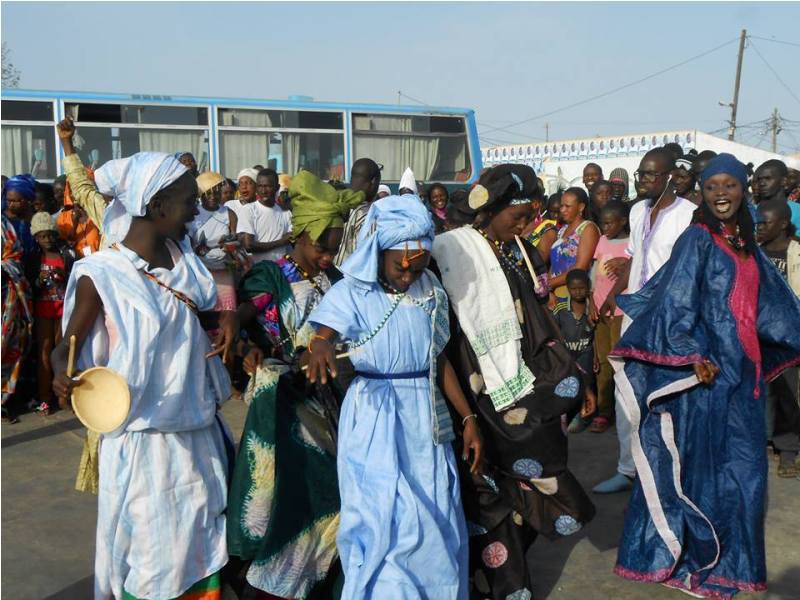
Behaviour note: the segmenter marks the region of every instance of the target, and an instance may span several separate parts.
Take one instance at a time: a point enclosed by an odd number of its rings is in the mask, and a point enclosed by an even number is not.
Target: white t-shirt
[[[677,197],[671,205],[658,213],[656,221],[651,228],[650,223],[651,208],[646,201],[640,201],[632,206],[629,217],[630,231],[629,243],[626,252],[631,258],[631,268],[627,293],[635,293],[669,260],[675,242],[690,224],[697,206],[683,198]]]
[[[224,207],[229,209],[233,211],[237,215],[237,219],[241,219],[239,215],[242,208],[246,206],[241,203],[239,199],[234,199],[225,203]]]
[[[238,214],[238,220],[237,233],[253,234],[255,241],[264,243],[273,242],[282,238],[291,232],[291,212],[282,210],[279,206],[267,207],[257,201],[240,207]],[[266,252],[253,254],[253,259],[255,263],[265,260],[277,260],[291,250],[287,245]]]

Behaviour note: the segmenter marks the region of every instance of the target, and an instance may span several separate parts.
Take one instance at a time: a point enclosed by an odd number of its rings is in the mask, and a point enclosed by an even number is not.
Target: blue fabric
[[[418,197],[411,195],[403,196],[390,196],[375,202],[371,205],[359,234],[356,251],[343,263],[340,269],[342,273],[354,279],[367,284],[376,282],[378,278],[379,253],[384,250],[401,247],[407,242],[411,254],[419,249],[416,244],[419,240],[424,250],[431,250],[435,233],[435,229],[430,213]]]
[[[349,388],[340,415],[338,442],[338,474],[342,505],[337,543],[345,576],[344,599],[389,598],[395,600],[429,598],[440,600],[467,599],[467,559],[468,539],[459,492],[456,459],[451,445],[432,443],[431,384],[427,377],[408,379],[377,379],[357,376]],[[356,349],[350,357],[356,371],[390,374],[427,372],[430,365],[431,329],[432,290],[441,287],[427,272],[409,288],[408,294],[424,305],[425,309],[407,299],[400,303],[380,331],[372,339]],[[313,323],[334,328],[344,339],[359,340],[375,329],[390,308],[390,299],[376,283],[368,287],[347,277],[332,287],[309,318]]]
[[[30,174],[23,174],[10,177],[2,189],[2,209],[4,213],[7,205],[6,196],[9,191],[15,191],[31,203],[35,198],[35,180]],[[34,250],[36,246],[35,241],[31,233],[30,223],[21,219],[15,218],[9,218],[22,245],[26,256]]]
[[[788,201],[788,205],[791,213],[791,223],[795,226],[796,230],[795,236],[800,233],[800,204],[792,201]]]
[[[767,466],[765,452],[763,379],[800,360],[800,336],[796,336],[796,325],[800,320],[800,303],[766,257],[759,250],[748,265],[738,261],[702,225],[691,226],[677,241],[669,260],[637,294],[619,296],[618,305],[634,320],[611,355],[624,356],[624,376],[616,379],[636,426],[632,447],[638,475],[628,508],[618,556],[617,574],[634,580],[663,582],[707,595],[728,597],[741,589],[760,589],[765,583],[764,520]],[[711,386],[697,384],[692,365],[702,358],[710,360],[722,370]],[[761,353],[760,365],[747,354],[748,340],[754,340]],[[758,273],[758,291],[753,290],[754,278],[744,279],[747,268]],[[743,319],[749,307],[757,317]],[[738,320],[731,307],[742,307]]]
[[[397,373],[372,373],[358,370],[357,375],[366,379],[387,380],[409,379],[422,378],[428,377],[430,371],[426,370],[422,371]]]
[[[709,178],[722,173],[730,175],[738,179],[741,185],[743,190],[747,190],[747,173],[745,165],[739,161],[736,157],[728,153],[721,153],[715,157],[710,161],[702,172],[700,178],[701,189]]]

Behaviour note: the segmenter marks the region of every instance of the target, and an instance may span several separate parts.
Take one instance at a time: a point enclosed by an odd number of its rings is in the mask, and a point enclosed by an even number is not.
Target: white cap
[[[409,189],[416,195],[418,194],[418,190],[414,174],[410,167],[407,167],[402,175],[399,185],[399,189],[405,188]]]

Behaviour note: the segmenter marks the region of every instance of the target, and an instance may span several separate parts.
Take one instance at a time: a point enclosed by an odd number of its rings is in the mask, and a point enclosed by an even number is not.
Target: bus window
[[[55,133],[53,115],[53,103],[15,100],[2,100],[2,174],[9,177],[28,172],[38,179],[53,179],[57,174]]]
[[[75,149],[84,164],[93,168],[97,168],[109,160],[126,157],[141,151],[153,151],[170,153],[183,152],[190,152],[195,156],[200,172],[209,168],[208,137],[206,130],[194,130],[163,129],[131,127],[96,126],[79,123],[77,132],[74,139]]]
[[[429,181],[467,181],[471,174],[468,141],[464,117],[421,115],[394,115],[353,113],[353,159],[368,157],[384,165],[382,178],[391,181],[399,180],[406,167],[411,167],[418,179]]]
[[[220,165],[222,174],[234,178],[241,169],[258,164],[268,166],[281,173],[295,174],[301,169],[309,170],[324,179],[343,179],[345,170],[343,121],[342,112],[243,109],[235,108],[219,108]]]

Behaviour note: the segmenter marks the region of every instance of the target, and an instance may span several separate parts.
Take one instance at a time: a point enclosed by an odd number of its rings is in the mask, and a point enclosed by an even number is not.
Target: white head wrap
[[[399,185],[399,189],[407,188],[407,189],[411,190],[414,195],[418,195],[418,190],[414,174],[410,167],[407,167],[402,175]]]
[[[391,195],[391,190],[388,185],[382,184],[380,184],[378,188],[377,194],[379,195],[382,193],[386,193],[387,195]]]
[[[237,176],[237,181],[243,177],[247,177],[251,179],[255,184],[258,176],[258,170],[253,168],[246,168],[241,170]]]
[[[130,227],[131,218],[135,216],[139,217],[145,214],[147,205],[156,193],[174,182],[189,170],[172,155],[158,152],[140,152],[130,157],[110,161],[99,168],[95,173],[95,180],[100,193],[113,196],[113,200],[106,210],[103,221],[104,233],[109,244],[122,240]]]

